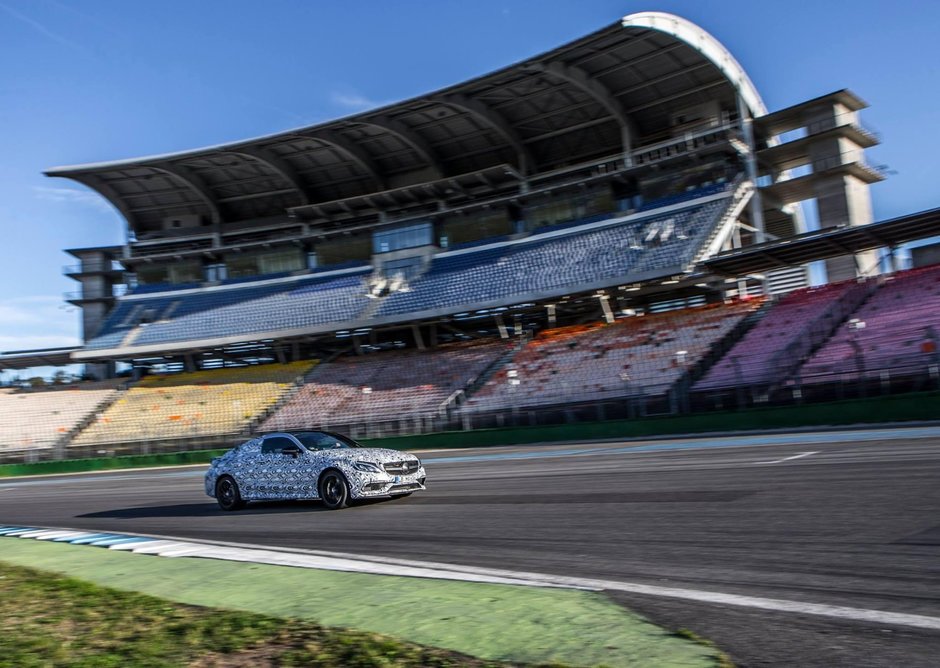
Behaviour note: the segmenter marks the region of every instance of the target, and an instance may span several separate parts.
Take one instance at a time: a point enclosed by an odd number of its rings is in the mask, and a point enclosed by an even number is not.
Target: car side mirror
[[[300,453],[300,449],[294,445],[290,445],[292,446],[287,446],[281,449],[281,454],[288,455],[296,458]]]

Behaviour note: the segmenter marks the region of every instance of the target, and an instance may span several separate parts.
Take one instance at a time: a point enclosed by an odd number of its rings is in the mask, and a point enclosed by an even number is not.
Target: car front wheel
[[[320,479],[319,488],[319,495],[323,503],[327,508],[332,510],[344,508],[348,505],[349,499],[349,486],[344,476],[339,471],[331,470],[324,473]]]
[[[241,497],[238,485],[232,477],[226,475],[220,478],[216,485],[216,499],[221,509],[227,511],[233,511],[244,507],[245,502]]]

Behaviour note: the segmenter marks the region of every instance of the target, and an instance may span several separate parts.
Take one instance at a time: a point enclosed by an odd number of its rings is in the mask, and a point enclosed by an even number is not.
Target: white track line
[[[940,617],[734,594],[696,589],[667,587],[631,582],[562,576],[423,561],[287,548],[273,549],[267,546],[233,543],[213,543],[195,540],[183,540],[166,536],[141,536],[153,540],[112,545],[109,549],[171,557],[193,557],[338,571],[484,583],[615,591],[657,597],[695,601],[708,604],[727,605],[786,613],[810,615],[859,622],[909,627],[940,631]],[[39,538],[47,533],[57,533],[65,530],[33,530],[23,532],[22,538]]]
[[[763,465],[776,464],[781,463],[798,459],[813,455],[819,453],[819,451],[813,451],[811,452],[806,452],[776,460],[771,461],[759,462],[755,462],[755,464],[765,464]]]
[[[592,583],[599,588],[660,597],[675,598],[713,604],[754,608],[777,612],[813,615],[853,621],[911,627],[940,631],[940,618],[920,615],[850,607],[729,594],[680,588],[672,588],[597,580],[571,579],[576,582],[587,585]]]
[[[549,586],[596,590],[609,590],[653,596],[696,601],[706,603],[761,609],[770,611],[811,615],[854,621],[940,630],[940,618],[921,615],[732,594],[694,589],[665,587],[628,582],[548,575],[536,573],[466,566],[442,563],[327,552],[315,552],[328,560],[317,566],[306,566],[340,570],[424,577],[483,582],[493,582],[500,579],[509,583],[533,586]],[[241,553],[255,552],[259,546],[239,546]],[[310,552],[294,551],[293,557],[305,555],[315,556]],[[295,561],[282,551],[277,552],[287,558],[279,563]],[[216,553],[213,558],[228,558]],[[335,558],[339,563],[326,565]],[[268,548],[262,552],[274,552]]]

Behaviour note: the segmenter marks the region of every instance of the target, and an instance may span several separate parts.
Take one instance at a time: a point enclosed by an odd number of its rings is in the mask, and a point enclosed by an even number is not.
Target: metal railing
[[[840,127],[851,127],[861,133],[869,137],[876,142],[880,141],[880,133],[860,121],[857,114],[853,112],[847,112],[824,118],[811,122],[805,126],[807,136],[818,134]]]
[[[716,144],[729,140],[733,135],[734,125],[723,125],[692,133],[689,133],[654,144],[638,147],[628,154],[633,166],[649,165],[681,155],[685,155],[704,146]]]
[[[111,272],[113,271],[120,272],[124,271],[123,266],[117,261],[105,262],[83,263],[62,266],[62,274],[69,274],[92,273],[105,272]]]

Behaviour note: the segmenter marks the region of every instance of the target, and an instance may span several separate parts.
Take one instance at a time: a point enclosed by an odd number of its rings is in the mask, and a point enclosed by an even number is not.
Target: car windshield
[[[292,435],[296,438],[309,450],[319,450],[339,448],[357,448],[362,446],[352,439],[340,434],[328,432],[294,432]]]

